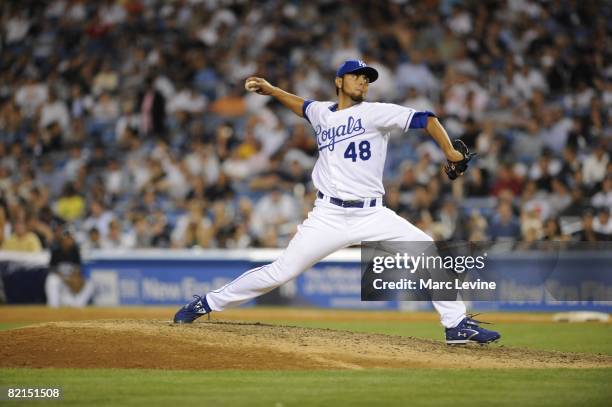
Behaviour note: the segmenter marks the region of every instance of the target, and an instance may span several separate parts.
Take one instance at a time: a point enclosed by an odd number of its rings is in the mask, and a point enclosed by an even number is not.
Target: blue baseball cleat
[[[446,328],[445,332],[446,334],[446,343],[452,345],[465,344],[471,341],[481,344],[487,344],[496,341],[502,337],[498,332],[488,330],[481,327],[479,325],[487,322],[478,321],[471,318],[476,315],[470,315],[465,318],[454,328]]]
[[[203,297],[194,294],[194,300],[180,308],[177,312],[174,317],[174,323],[191,323],[195,320],[203,315],[210,314],[212,311],[208,304],[205,296]]]

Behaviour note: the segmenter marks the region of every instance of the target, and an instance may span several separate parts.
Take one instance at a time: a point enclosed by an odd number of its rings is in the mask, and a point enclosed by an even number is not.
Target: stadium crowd
[[[334,71],[346,58],[362,58],[378,70],[381,78],[369,89],[368,100],[396,103],[437,113],[452,138],[461,138],[479,154],[467,174],[451,184],[439,169],[444,157],[427,135],[417,130],[391,138],[386,166],[386,205],[437,239],[502,240],[529,242],[544,240],[609,241],[612,237],[612,165],[611,161],[612,65],[611,51],[612,8],[607,1],[523,0],[493,1],[382,1],[110,0],[91,2],[80,0],[3,1],[0,8],[0,239],[3,249],[35,251],[50,247],[70,228],[83,248],[217,248],[284,247],[316,198],[309,175],[318,153],[310,125],[268,98],[244,92],[243,79],[254,74],[303,97],[318,100],[334,100]]]

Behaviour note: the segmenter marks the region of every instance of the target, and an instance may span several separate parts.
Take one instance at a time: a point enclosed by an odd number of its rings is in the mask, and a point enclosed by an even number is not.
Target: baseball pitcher
[[[388,103],[371,103],[365,101],[369,86],[378,79],[378,71],[359,60],[347,60],[338,68],[335,80],[337,102],[321,102],[304,99],[272,85],[263,78],[249,77],[245,83],[246,90],[260,94],[272,96],[297,115],[307,120],[314,128],[319,154],[312,176],[314,185],[318,189],[315,205],[281,256],[273,263],[247,271],[228,284],[203,296],[197,296],[177,312],[174,318],[174,323],[190,323],[202,315],[240,305],[293,279],[319,261],[337,250],[365,241],[433,241],[431,237],[383,205],[383,172],[389,135],[399,131],[405,133],[409,129],[424,128],[439,145],[449,162],[443,167],[451,180],[465,172],[472,155],[461,141],[451,142],[446,132],[434,114],[428,111],[420,112],[410,108]],[[463,344],[469,341],[487,343],[500,339],[499,333],[482,328],[479,322],[467,316],[464,303],[460,301],[432,301],[445,328],[446,342],[450,344]]]

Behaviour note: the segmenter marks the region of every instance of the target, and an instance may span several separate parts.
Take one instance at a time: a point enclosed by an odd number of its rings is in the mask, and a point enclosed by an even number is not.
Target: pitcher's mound
[[[501,345],[450,347],[439,341],[428,340],[406,337],[250,323],[228,322],[200,322],[189,325],[176,325],[166,321],[130,320],[101,320],[48,323],[0,332],[0,367],[112,368],[190,369],[203,370],[217,369],[282,370],[389,368],[524,368],[573,367],[577,368],[612,367],[612,356],[540,351],[505,347]]]

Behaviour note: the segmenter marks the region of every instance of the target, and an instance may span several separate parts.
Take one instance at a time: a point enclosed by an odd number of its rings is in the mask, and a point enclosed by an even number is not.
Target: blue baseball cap
[[[361,60],[351,59],[342,63],[338,69],[336,75],[337,77],[341,77],[348,73],[363,72],[368,78],[370,83],[376,81],[378,77],[378,72],[373,68],[369,66]]]

